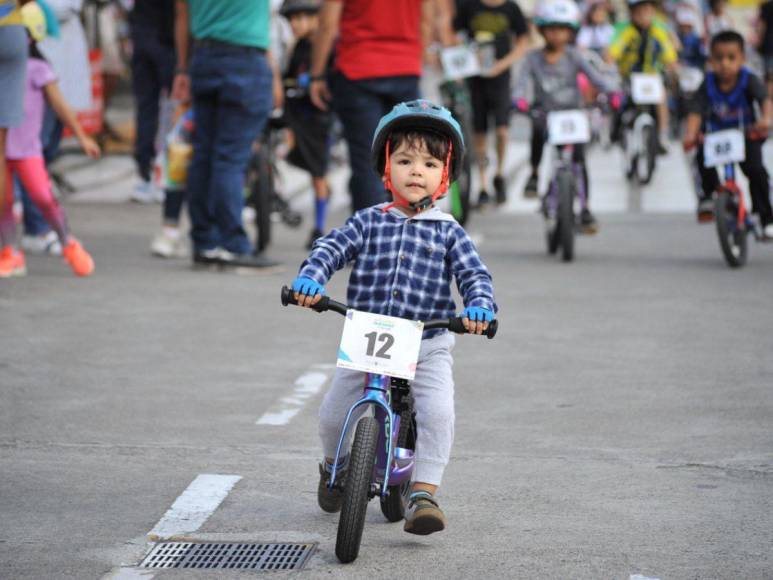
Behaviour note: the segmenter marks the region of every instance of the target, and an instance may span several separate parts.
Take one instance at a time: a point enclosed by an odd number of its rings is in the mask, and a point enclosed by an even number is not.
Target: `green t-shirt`
[[[269,49],[269,23],[270,15],[269,0],[188,0],[192,34],[195,39],[213,39],[239,45]]]

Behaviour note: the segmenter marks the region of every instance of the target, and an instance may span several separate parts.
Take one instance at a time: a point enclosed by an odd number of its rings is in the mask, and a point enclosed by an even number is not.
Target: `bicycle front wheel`
[[[564,262],[572,261],[574,256],[575,226],[574,206],[575,190],[574,175],[569,171],[565,170],[560,172],[557,177],[558,181],[558,191],[559,199],[557,228],[562,252],[562,258]]]
[[[728,191],[722,191],[717,196],[715,206],[715,220],[721,249],[728,266],[736,268],[742,266],[747,262],[747,242],[748,232],[746,228],[738,225],[738,207],[736,201]]]
[[[342,563],[348,563],[354,561],[358,556],[365,520],[376,456],[378,434],[379,430],[378,421],[373,417],[364,417],[357,425],[353,444],[351,449],[349,474],[345,486],[341,512],[339,521],[335,551],[338,558]]]

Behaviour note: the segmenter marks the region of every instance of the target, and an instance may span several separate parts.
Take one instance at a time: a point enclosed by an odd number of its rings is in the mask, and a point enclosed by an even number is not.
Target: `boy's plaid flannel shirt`
[[[441,319],[456,316],[456,309],[451,293],[451,277],[454,276],[465,306],[477,306],[496,312],[491,275],[481,260],[473,243],[462,227],[449,215],[434,207],[409,218],[395,207],[385,212],[382,204],[356,212],[342,228],[334,230],[316,241],[309,256],[302,265],[299,274],[325,285],[336,271],[354,261],[347,293],[348,305],[357,310],[415,320]],[[445,331],[425,332],[426,338]]]

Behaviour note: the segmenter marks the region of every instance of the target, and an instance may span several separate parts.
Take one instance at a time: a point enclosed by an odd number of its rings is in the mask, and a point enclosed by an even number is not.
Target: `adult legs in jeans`
[[[352,173],[349,184],[353,212],[385,201],[387,198],[381,178],[371,166],[371,144],[379,119],[399,103],[419,98],[418,77],[408,76],[355,80],[348,79],[339,73],[332,80],[333,106],[341,121],[348,147]]]
[[[197,48],[191,66],[192,88],[196,126],[193,139],[194,153],[188,176],[189,210],[192,223],[192,236],[195,253],[220,247],[237,254],[248,254],[252,252],[252,246],[242,226],[243,192],[244,179],[252,142],[262,129],[272,107],[271,74],[264,54],[224,48]]]
[[[137,131],[134,154],[140,178],[144,181],[150,181],[153,160],[155,156],[155,141],[159,123],[159,99],[163,89],[170,90],[174,71],[174,50],[170,47],[166,47],[142,34],[134,34],[134,52],[132,58],[132,80],[133,90],[136,101],[136,125]]]

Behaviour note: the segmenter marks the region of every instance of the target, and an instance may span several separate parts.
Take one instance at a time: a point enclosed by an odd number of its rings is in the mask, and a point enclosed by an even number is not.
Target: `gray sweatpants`
[[[440,484],[445,467],[448,463],[454,435],[454,387],[452,370],[453,362],[451,351],[455,343],[455,338],[449,331],[433,338],[422,340],[415,378],[410,384],[415,403],[417,430],[417,443],[413,480],[434,485]],[[330,387],[323,400],[320,410],[319,431],[325,456],[332,459],[335,455],[343,423],[350,408],[363,394],[365,374],[361,372],[337,368]],[[356,423],[365,411],[366,407],[361,407],[350,423],[349,438],[344,448],[348,454]]]

